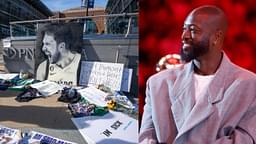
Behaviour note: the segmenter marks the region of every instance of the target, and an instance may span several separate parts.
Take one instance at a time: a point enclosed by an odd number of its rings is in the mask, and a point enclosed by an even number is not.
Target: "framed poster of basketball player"
[[[81,54],[82,48],[82,25],[78,23],[52,23],[48,24],[44,24],[40,26],[37,35],[37,50],[43,55],[44,59],[39,62],[36,71],[36,80],[49,80],[54,81],[60,84],[71,85],[77,85],[79,81],[78,79],[80,74],[80,61],[83,60],[83,55]]]

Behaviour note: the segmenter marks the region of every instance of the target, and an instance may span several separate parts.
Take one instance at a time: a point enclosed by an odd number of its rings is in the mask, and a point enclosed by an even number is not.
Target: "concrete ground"
[[[54,95],[50,97],[44,98],[39,98],[32,100],[29,102],[18,102],[14,99],[20,92],[6,91],[0,91],[0,124],[7,127],[19,129],[25,132],[32,130],[53,136],[62,139],[77,143],[82,144],[86,143],[75,126],[71,120],[71,116],[67,107],[67,104],[57,101],[58,95]]]
[[[58,94],[45,98],[40,98],[34,99],[28,102],[16,102],[15,97],[21,92],[13,91],[0,91],[0,124],[7,127],[19,129],[24,132],[27,132],[31,130],[43,133],[52,136],[65,140],[66,140],[80,144],[86,144],[83,138],[71,120],[71,115],[67,107],[67,103],[58,102],[57,99],[59,96]],[[1,70],[1,65],[0,68]]]

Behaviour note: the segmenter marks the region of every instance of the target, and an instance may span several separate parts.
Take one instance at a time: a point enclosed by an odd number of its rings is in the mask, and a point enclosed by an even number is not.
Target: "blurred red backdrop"
[[[181,39],[180,39],[182,31],[183,23],[186,17],[191,10],[199,6],[207,4],[215,5],[221,8],[226,14],[228,18],[229,26],[227,34],[223,48],[231,60],[235,63],[251,71],[256,72],[256,61],[253,59],[256,55],[256,5],[255,0],[140,0],[139,33],[140,37],[139,44],[139,85],[139,117],[140,121],[143,111],[145,92],[145,87],[146,81],[150,75],[156,73],[156,65],[160,58],[168,54],[176,53],[179,54],[181,43]]]

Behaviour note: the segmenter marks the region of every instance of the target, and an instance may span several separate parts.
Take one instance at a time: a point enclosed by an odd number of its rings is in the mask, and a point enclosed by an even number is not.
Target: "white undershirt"
[[[196,103],[200,98],[200,97],[204,95],[202,93],[206,92],[206,90],[208,86],[212,79],[213,79],[214,75],[199,75],[195,73],[194,72],[194,77],[195,93],[195,97]]]

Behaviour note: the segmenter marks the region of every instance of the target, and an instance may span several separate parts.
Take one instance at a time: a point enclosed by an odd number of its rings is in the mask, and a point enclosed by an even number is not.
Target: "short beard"
[[[59,52],[54,54],[53,54],[51,58],[52,59],[49,59],[51,64],[55,64],[59,61],[60,57],[60,53]]]
[[[190,62],[190,61],[199,57],[207,53],[208,53],[209,49],[209,39],[205,40],[200,42],[201,43],[196,44],[192,43],[191,45],[192,47],[190,53],[186,54],[184,53],[183,48],[180,49],[181,59],[182,61],[186,62]]]

